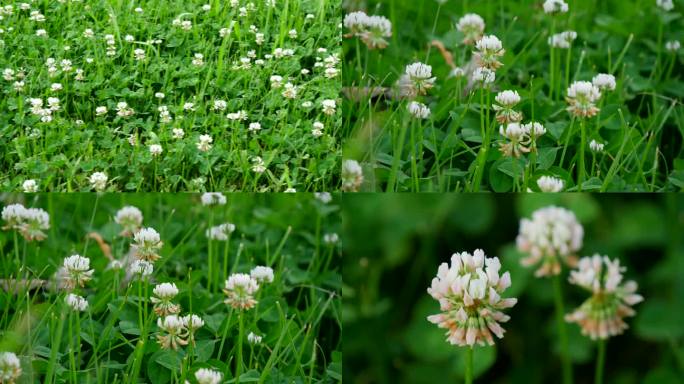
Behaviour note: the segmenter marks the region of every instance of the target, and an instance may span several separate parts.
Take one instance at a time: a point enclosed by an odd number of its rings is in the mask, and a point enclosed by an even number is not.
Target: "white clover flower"
[[[223,377],[223,374],[217,371],[205,368],[199,368],[195,373],[195,377],[199,384],[220,384]]]
[[[262,128],[260,123],[258,122],[251,122],[248,127],[248,131],[253,132],[259,131]]]
[[[152,274],[154,270],[153,264],[149,262],[142,260],[134,260],[131,264],[129,268],[129,273],[134,275],[138,275],[140,278],[148,276]]]
[[[457,30],[463,33],[464,35],[463,43],[469,45],[474,43],[481,38],[484,32],[485,27],[485,23],[482,17],[478,15],[473,13],[469,13],[460,18],[457,23]]]
[[[350,33],[353,35],[359,36],[365,31],[366,27],[369,23],[369,16],[365,12],[360,11],[356,12],[353,12],[345,15],[343,22],[344,27],[350,30]]]
[[[405,76],[399,81],[403,88],[405,88],[404,93],[411,97],[415,97],[417,95],[425,95],[429,89],[433,87],[437,77],[432,77],[432,70],[431,66],[420,62],[416,62],[406,66],[405,71]]]
[[[325,204],[327,204],[331,202],[332,200],[332,195],[328,192],[315,192],[314,195],[315,198]]]
[[[615,90],[616,86],[616,80],[614,76],[610,74],[604,74],[602,73],[595,76],[592,80],[592,84],[597,87],[601,90],[607,90],[611,91]]]
[[[222,111],[226,109],[227,107],[227,102],[223,100],[215,100],[213,103],[213,109]]]
[[[590,150],[596,153],[598,153],[603,152],[604,148],[604,144],[602,143],[600,143],[592,139],[590,143],[589,144]]]
[[[255,334],[252,332],[250,332],[247,337],[248,343],[253,344],[251,345],[256,345],[260,344],[262,340],[262,336],[259,336]]]
[[[237,273],[229,276],[225,283],[225,287],[223,291],[227,297],[224,302],[232,307],[232,308],[242,310],[247,310],[255,306],[257,302],[253,297],[259,287],[257,280],[246,274]]]
[[[135,49],[133,53],[134,53],[134,56],[135,60],[140,61],[141,61],[145,60],[146,56],[145,50],[141,49]]]
[[[535,272],[536,277],[560,274],[561,268],[561,261],[571,267],[575,267],[577,260],[575,254],[582,246],[584,231],[573,212],[563,208],[554,206],[550,206],[534,211],[531,219],[523,218],[520,223],[519,233],[516,239],[518,250],[529,255],[521,260],[522,266],[529,266],[537,264],[542,264]]]
[[[282,76],[276,75],[271,75],[270,78],[271,88],[272,88],[276,89],[281,87],[283,79]]]
[[[326,233],[325,235],[324,233],[323,239],[324,243],[328,245],[333,245],[339,242],[339,235],[336,233]]]
[[[98,106],[100,107],[96,107],[95,113],[97,116],[101,116],[107,114],[108,110],[107,107],[103,106]]]
[[[161,145],[157,144],[153,144],[149,146],[149,151],[152,156],[159,156],[163,151],[163,149]]]
[[[284,85],[284,89],[282,93],[282,96],[289,99],[293,99],[297,97],[297,93],[298,91],[297,87],[292,84],[292,83],[289,82]]]
[[[253,172],[258,173],[262,173],[266,171],[266,168],[265,163],[262,158],[258,156],[254,156],[251,160],[253,164],[251,168]]]
[[[235,231],[235,225],[231,223],[224,223],[207,229],[205,233],[208,239],[220,241],[226,241],[231,233]]]
[[[189,329],[190,330],[196,330],[204,326],[204,322],[202,318],[197,315],[193,314],[190,314],[183,317],[182,316],[182,321],[185,327]]]
[[[472,80],[477,83],[482,83],[482,85],[490,84],[494,82],[496,78],[495,72],[487,68],[477,67],[473,72],[472,76]]]
[[[472,254],[465,252],[452,255],[451,264],[443,263],[439,266],[437,275],[432,281],[431,287],[426,290],[435,299],[439,301],[441,313],[428,316],[427,320],[447,330],[447,341],[454,345],[467,346],[494,344],[492,333],[502,339],[505,331],[499,323],[508,321],[510,317],[504,314],[501,310],[515,306],[517,298],[502,298],[501,295],[511,284],[509,271],[499,277],[500,262],[497,257],[486,257],[482,249],[477,249]]]
[[[227,203],[227,199],[225,195],[219,192],[208,192],[201,195],[201,202],[203,206],[220,205],[224,205]]]
[[[15,353],[9,352],[0,352],[0,382],[10,384],[14,384],[17,379],[21,376],[22,371],[20,361]]]
[[[496,119],[500,124],[515,123],[522,121],[523,114],[512,109],[515,105],[519,103],[521,99],[517,91],[509,90],[505,90],[500,92],[496,95],[495,100],[498,104],[491,105],[496,112]]]
[[[192,63],[194,66],[203,66],[204,64],[204,55],[200,53],[195,53],[193,58]]]
[[[265,266],[257,266],[250,271],[250,276],[254,279],[259,283],[272,283],[274,279],[274,272],[272,268]]]
[[[674,7],[674,5],[672,0],[656,0],[656,5],[665,11],[671,11]]]
[[[160,239],[160,235],[154,228],[149,227],[147,228],[143,228],[134,233],[133,238],[134,242],[131,246],[135,256],[138,260],[142,260],[150,262],[153,262],[159,259],[160,257],[157,253],[164,243]]]
[[[115,222],[123,227],[123,232],[122,230],[121,236],[130,236],[138,230],[142,224],[143,218],[142,212],[138,208],[134,206],[126,206],[117,211],[114,220]]]
[[[336,108],[336,101],[332,99],[326,99],[321,102],[321,103],[323,111],[326,115],[331,115],[335,114]]]
[[[566,99],[569,105],[567,109],[570,113],[578,117],[591,117],[597,114],[599,110],[594,103],[600,98],[601,94],[599,88],[590,82],[586,81],[575,81],[567,90],[567,95]]]
[[[342,166],[342,190],[346,192],[357,192],[361,186],[363,182],[363,172],[361,167],[356,160],[347,159],[343,161]]]
[[[241,120],[246,120],[248,119],[248,115],[247,111],[243,110],[233,113],[228,113],[226,117],[230,120],[236,121]]]
[[[566,49],[570,48],[572,43],[577,37],[577,33],[574,31],[565,31],[560,33],[552,35],[548,39],[548,44],[555,48]]]
[[[129,107],[127,103],[125,102],[118,102],[116,107],[117,111],[117,115],[123,117],[129,117],[133,115],[135,113],[133,109]]]
[[[370,49],[383,49],[387,47],[388,43],[386,39],[392,36],[392,22],[383,16],[372,15],[374,16],[368,16],[366,20],[365,29],[358,35],[360,38],[366,45]]]
[[[431,112],[428,106],[419,102],[411,101],[407,106],[409,113],[413,116],[419,119],[426,119],[430,117]]]
[[[558,13],[567,13],[569,8],[567,3],[562,0],[546,0],[543,4],[543,8],[545,13],[549,14]]]
[[[84,287],[86,282],[91,281],[94,270],[90,268],[90,260],[86,257],[75,254],[64,259],[63,263],[64,273],[65,271],[64,285],[66,289],[71,290],[77,286]]]
[[[180,292],[174,283],[162,283],[155,286],[153,290],[154,296],[150,298],[151,301],[154,305],[154,311],[158,316],[162,317],[179,313],[181,309],[179,305],[172,303],[171,300]]]
[[[550,176],[542,176],[537,180],[537,184],[542,192],[561,192],[564,187],[564,180]]]
[[[166,333],[165,335],[159,334],[157,337],[158,342],[163,349],[170,349],[177,350],[179,346],[187,345],[188,343],[185,339],[185,328],[182,319],[176,315],[170,315],[163,318],[157,318],[157,324],[160,329]]]
[[[582,334],[589,336],[592,340],[604,339],[621,334],[628,327],[623,318],[630,316],[634,316],[636,312],[632,309],[633,305],[643,301],[643,296],[636,294],[637,283],[633,281],[622,283],[623,277],[622,273],[627,269],[621,266],[618,259],[612,260],[605,256],[596,254],[591,257],[583,257],[578,264],[578,269],[570,272],[569,282],[579,286],[591,292],[592,296],[584,302],[581,306],[565,316],[566,321],[578,323],[581,328]]]
[[[3,230],[8,230],[12,229],[21,230],[25,216],[26,218],[27,210],[23,205],[19,204],[11,204],[4,207],[2,211],[2,219],[8,223],[4,227],[3,225]]]
[[[74,293],[69,293],[65,298],[66,304],[75,311],[79,311],[82,312],[87,310],[88,306],[88,301],[84,298],[78,295],[72,294]]]
[[[666,42],[665,47],[667,51],[672,52],[676,52],[680,49],[681,45],[679,41],[677,40],[672,40],[674,41],[670,41]]]
[[[33,179],[26,179],[22,184],[22,188],[24,193],[34,193],[38,192],[38,186],[37,182]]]
[[[498,61],[498,58],[504,55],[505,51],[500,40],[495,35],[488,35],[478,39],[475,46],[478,51],[474,52],[474,57],[478,66],[490,69],[494,71],[503,65],[502,63]]]
[[[523,124],[522,127],[526,135],[530,137],[535,139],[545,134],[546,133],[546,129],[541,123],[535,122],[530,122],[532,123]]]
[[[198,149],[198,150],[204,152],[209,151],[212,147],[213,138],[209,135],[208,134],[204,134],[199,136],[199,141],[195,144]]]

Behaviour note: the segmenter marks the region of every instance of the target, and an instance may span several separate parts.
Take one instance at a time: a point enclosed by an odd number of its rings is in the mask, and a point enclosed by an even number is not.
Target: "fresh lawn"
[[[217,1],[146,0],[142,1],[48,1],[11,2],[0,10],[0,94],[0,188],[7,191],[85,191],[95,189],[110,191],[286,191],[313,191],[332,190],[336,183],[341,154],[337,105],[341,82],[339,63],[340,25],[328,21],[340,16],[339,2],[327,0]],[[97,185],[89,178],[98,171],[107,176],[106,183]]]
[[[27,208],[43,208],[50,218],[49,229],[16,225],[20,230],[5,228],[0,234],[0,353],[10,352],[19,357],[21,372],[17,383],[163,383],[294,382],[339,382],[341,378],[340,256],[336,234],[340,226],[338,201],[324,201],[326,196],[278,194],[270,195],[232,194],[226,204],[203,205],[199,194],[51,194],[3,196],[3,227],[10,225],[10,204],[20,203]],[[142,227],[152,228],[160,235],[158,240],[147,231],[147,244],[139,244],[137,225],[128,228],[135,238],[122,233],[124,220],[114,220],[123,206],[136,206],[142,215]],[[178,319],[193,314],[200,317],[203,324],[192,333],[188,324],[178,327]],[[211,369],[222,376],[221,381],[198,381],[196,374],[199,368]],[[150,275],[141,276],[131,272],[145,260],[156,259]],[[161,283],[174,283],[178,292],[160,303]],[[64,259],[78,255],[90,259],[77,282],[78,264]],[[37,230],[47,236],[41,241],[28,241],[24,235],[41,237]],[[210,241],[205,232],[211,227],[217,227]],[[66,300],[72,294],[80,296],[70,304]],[[271,278],[267,269],[254,270],[258,266],[272,268]],[[64,274],[55,274],[63,266],[68,266]],[[164,245],[155,249],[156,239]],[[93,269],[90,279],[83,275]]]
[[[350,28],[352,22],[344,27],[343,60],[343,122],[346,141],[343,158],[357,160],[363,169],[364,182],[359,189],[369,191],[552,191],[672,191],[684,188],[684,166],[682,144],[684,129],[682,50],[675,41],[684,41],[683,2],[677,0],[669,12],[656,6],[656,0],[622,1],[568,0],[568,13],[546,14],[542,7],[543,1],[348,1],[345,14],[363,10],[369,15],[386,17],[391,23],[391,34],[373,31],[365,37]],[[494,82],[482,86],[471,81],[478,63],[474,59],[475,45],[464,44],[465,29],[457,27],[460,18],[469,13],[479,14],[485,23],[483,35],[496,35],[506,53],[497,59],[504,65],[496,69]],[[583,117],[568,112],[567,90],[574,82],[591,81],[601,73],[615,76],[615,89],[599,89],[601,95],[584,107],[598,107],[598,113]],[[516,91],[521,99],[511,110],[522,114],[521,127],[512,127],[502,135],[511,120],[501,123],[495,119],[495,97],[503,90]],[[418,87],[416,78],[401,87],[396,84],[407,66],[418,61],[433,67],[426,80],[436,76],[435,82],[411,97],[406,95],[407,88]],[[569,48],[550,47],[548,37],[567,31],[577,32]],[[542,123],[544,134],[530,134],[522,124]],[[382,44],[383,37],[388,47],[369,49],[366,41]],[[537,181],[543,176],[555,177],[554,183]]]

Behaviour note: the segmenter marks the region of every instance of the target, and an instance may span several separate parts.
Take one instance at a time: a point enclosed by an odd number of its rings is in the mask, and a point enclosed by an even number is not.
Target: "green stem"
[[[595,374],[595,384],[603,384],[603,374],[605,359],[606,340],[604,339],[599,340],[597,345],[598,349],[597,354],[598,352]]]
[[[467,347],[466,350],[466,354],[465,375],[465,383],[468,384],[472,384],[473,380],[473,371],[472,367],[473,363],[473,347]]]
[[[238,353],[236,363],[236,384],[240,384],[240,378],[242,370],[243,361],[242,356],[242,351],[243,337],[244,331],[243,320],[244,312],[240,310],[239,315],[239,330],[238,349]]]
[[[586,142],[585,144],[586,139],[585,120],[581,118],[580,128],[581,126],[581,138],[579,159],[578,182],[578,191],[581,192],[582,190],[582,185],[584,181],[585,177],[585,148]]]
[[[558,331],[560,337],[561,347],[561,352],[563,383],[566,384],[572,384],[572,369],[568,351],[568,342],[567,333],[564,320],[564,307],[561,284],[560,275],[555,275],[553,279],[555,308]]]

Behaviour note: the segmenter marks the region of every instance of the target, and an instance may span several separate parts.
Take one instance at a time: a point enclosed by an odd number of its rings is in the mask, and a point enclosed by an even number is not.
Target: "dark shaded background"
[[[553,308],[552,280],[535,278],[530,270],[519,266],[520,254],[514,249],[519,220],[541,206],[556,204],[573,210],[586,229],[581,256],[598,252],[620,260],[627,268],[624,278],[636,280],[645,301],[635,306],[637,317],[626,320],[630,327],[624,334],[610,339],[607,345],[605,383],[680,383],[684,372],[684,283],[679,276],[684,276],[684,196],[674,194],[654,195],[529,194],[525,195],[360,194],[343,196],[344,254],[343,272],[344,376],[346,381],[357,383],[415,383],[460,382],[463,376],[462,348],[452,346],[445,341],[444,331],[427,321],[425,316],[439,312],[438,303],[425,292],[441,262],[448,262],[452,253],[483,248],[488,256],[499,256],[503,271],[510,271],[513,283],[504,297],[518,297],[518,304],[508,312],[512,319],[504,326],[507,334],[492,348],[476,348],[475,373],[478,382],[509,383],[560,383],[560,366]],[[567,324],[576,383],[593,383],[595,344],[580,334],[577,324]],[[563,284],[566,314],[588,296],[579,287]]]

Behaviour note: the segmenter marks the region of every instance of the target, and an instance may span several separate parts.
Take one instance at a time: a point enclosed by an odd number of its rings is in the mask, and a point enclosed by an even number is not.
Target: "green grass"
[[[235,382],[275,383],[280,382],[339,382],[341,378],[340,260],[338,246],[324,243],[323,236],[340,230],[338,202],[324,203],[308,194],[270,195],[232,194],[226,206],[201,206],[199,195],[187,194],[39,194],[3,196],[2,207],[14,202],[45,209],[50,215],[51,225],[43,242],[27,242],[13,231],[0,231],[0,351],[13,351],[20,357],[23,373],[18,383],[183,383],[186,379],[195,384],[195,370],[208,367],[223,373],[222,383]],[[164,244],[152,275],[146,280],[127,281],[123,270],[106,269],[109,261],[100,245],[85,235],[95,231],[111,249],[112,257],[120,259],[129,252],[130,239],[119,236],[122,228],[112,220],[116,211],[126,205],[136,205],[144,215],[143,225],[156,228]],[[196,345],[164,350],[156,341],[160,331],[150,298],[155,284],[173,281],[180,291],[173,301],[181,306],[181,315],[195,313],[206,322],[195,334]],[[94,271],[93,280],[75,291],[88,300],[89,308],[84,312],[73,312],[64,302],[66,291],[54,287],[53,275],[66,257],[76,253],[89,257]],[[223,283],[231,273],[247,273],[258,264],[274,269],[274,282],[261,284],[255,296],[258,303],[254,308],[240,312],[224,303]],[[208,241],[205,234],[210,218],[216,223],[231,222],[237,226],[228,241]],[[29,289],[17,283],[29,279],[40,279],[42,287]],[[261,344],[253,345],[246,340],[250,331],[263,337]]]
[[[332,115],[323,113],[322,100],[338,98],[341,76],[326,77],[324,59],[339,56],[340,32],[338,24],[325,21],[340,15],[337,1],[277,0],[272,8],[264,1],[237,1],[235,7],[228,1],[175,1],[45,1],[32,2],[30,10],[20,10],[17,2],[11,15],[5,14],[0,22],[0,70],[11,70],[7,79],[0,80],[0,188],[7,191],[21,191],[24,180],[36,180],[39,191],[90,191],[89,175],[101,171],[109,176],[108,191],[283,191],[291,187],[298,191],[333,190],[341,157],[339,112]],[[47,123],[31,111],[30,98],[41,99],[45,108],[49,97],[58,97],[60,108]],[[270,76],[277,75],[299,88],[295,99],[284,98],[281,88],[271,88]],[[205,152],[197,149],[200,135],[211,135],[213,148]],[[123,101],[136,112],[130,117],[117,116],[116,105]],[[114,55],[107,56],[106,34],[114,36]],[[248,113],[245,121],[229,120],[226,115],[240,111]],[[158,107],[166,105],[173,121],[163,122]],[[33,10],[45,15],[46,22],[31,21],[29,14]],[[269,57],[279,49],[293,49],[293,56]],[[149,152],[149,145],[161,145],[164,151],[156,157]],[[193,23],[188,31],[173,23],[176,19]],[[312,134],[315,121],[325,125],[320,136]],[[251,56],[249,68],[236,68],[241,59]],[[225,110],[214,110],[216,99],[228,102]],[[56,60],[54,77],[46,64],[49,57]],[[203,66],[193,65],[194,54],[203,54]],[[261,123],[261,131],[249,132],[249,123]],[[71,60],[71,70],[62,70],[61,60]],[[135,60],[136,48],[144,51],[145,60]],[[260,46],[252,26],[265,36]],[[96,115],[96,107],[107,107],[107,114]],[[182,138],[174,137],[173,128],[185,131]],[[46,29],[47,37],[35,36],[38,29]],[[62,91],[50,90],[53,83],[62,84]],[[76,69],[83,70],[83,80],[76,80]],[[24,83],[22,91],[15,90],[16,80]],[[259,173],[254,166],[262,161],[265,169]],[[93,38],[83,36],[86,29],[93,30]],[[220,30],[226,28],[231,32],[221,38]],[[183,109],[186,102],[195,104],[192,109]],[[241,16],[241,7],[247,7],[246,16]],[[164,99],[155,98],[155,93],[164,93]],[[289,35],[291,30],[297,30],[296,38]],[[336,61],[328,63],[340,71]],[[202,10],[207,3],[211,10]]]
[[[407,112],[407,100],[391,94],[377,97],[346,97],[343,106],[343,136],[347,138],[343,157],[358,160],[364,168],[365,191],[539,191],[536,180],[545,174],[564,180],[565,191],[676,191],[684,187],[684,169],[682,139],[684,132],[683,84],[681,75],[682,51],[672,53],[665,50],[665,41],[684,40],[681,2],[677,2],[673,11],[666,13],[655,6],[655,1],[640,0],[634,2],[569,0],[569,13],[553,16],[544,14],[540,1],[514,1],[448,2],[440,6],[437,1],[370,1],[349,3],[346,13],[361,9],[390,19],[394,28],[385,50],[368,50],[357,38],[346,38],[343,44],[344,89],[375,87],[393,88],[406,65],[419,61],[432,65],[432,75],[437,77],[435,87],[417,100],[428,105],[432,112],[430,119],[417,120]],[[494,83],[481,94],[478,88],[467,92],[467,78],[448,78],[451,69],[437,48],[428,46],[432,40],[440,41],[453,56],[455,65],[463,68],[470,60],[474,47],[462,44],[463,34],[456,29],[456,22],[466,13],[477,13],[486,20],[485,34],[493,34],[500,38],[506,51]],[[523,123],[538,121],[546,127],[547,133],[537,140],[537,151],[515,158],[505,156],[497,149],[504,141],[491,108],[496,92],[515,89],[523,100],[514,108],[524,114]],[[573,121],[566,109],[566,89],[573,81],[590,81],[599,73],[613,74],[617,81],[616,89],[603,95],[597,106],[602,110],[596,117]],[[557,33],[572,29],[579,35],[570,49],[550,49],[547,39],[552,30]],[[592,140],[605,144],[604,153],[591,153],[588,143]]]

